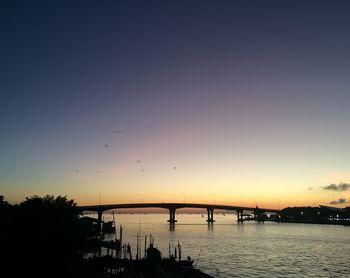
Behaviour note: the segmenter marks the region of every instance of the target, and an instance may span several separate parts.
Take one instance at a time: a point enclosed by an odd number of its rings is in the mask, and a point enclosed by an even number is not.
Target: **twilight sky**
[[[279,208],[290,205],[350,205],[350,127],[350,16],[350,4],[346,1],[107,1],[2,1],[0,5],[0,129],[0,192],[9,202],[17,202],[33,194],[61,194],[73,198],[80,204],[98,203],[100,194],[102,203],[121,202],[196,202],[231,204]]]

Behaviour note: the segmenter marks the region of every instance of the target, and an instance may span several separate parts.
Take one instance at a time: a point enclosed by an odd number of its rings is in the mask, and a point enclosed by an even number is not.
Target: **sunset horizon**
[[[2,0],[0,4],[0,215],[1,277],[106,278],[181,278],[332,277],[337,278],[350,277],[349,253],[350,241],[350,1],[334,0],[114,0]]]
[[[350,205],[349,128],[349,38],[347,32],[348,15],[341,5],[330,5],[322,0],[317,4],[290,1],[247,4],[243,1],[225,2],[215,6],[210,0],[199,4],[191,2],[167,3],[91,3],[82,6],[78,3],[4,5],[3,9],[1,82],[2,100],[1,106],[0,171],[1,194],[11,203],[19,203],[26,197],[34,195],[66,195],[82,205],[98,203],[100,194],[102,203],[164,202],[179,202],[185,198],[187,202],[253,205],[275,208],[323,205],[345,207]]]

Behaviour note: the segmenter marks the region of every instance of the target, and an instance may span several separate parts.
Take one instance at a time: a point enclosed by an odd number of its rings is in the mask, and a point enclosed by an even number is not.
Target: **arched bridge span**
[[[130,203],[126,204],[115,204],[97,205],[79,206],[80,211],[92,211],[98,213],[98,219],[101,223],[103,212],[110,210],[122,209],[143,208],[161,208],[169,210],[169,218],[168,222],[173,225],[176,221],[175,216],[176,209],[187,208],[199,208],[206,209],[208,214],[207,222],[212,223],[215,221],[213,215],[215,209],[219,210],[236,211],[239,223],[243,223],[243,212],[253,212],[254,216],[253,220],[262,220],[261,216],[265,213],[272,213],[279,214],[280,210],[264,208],[252,207],[235,206],[231,205],[209,204],[187,203]]]

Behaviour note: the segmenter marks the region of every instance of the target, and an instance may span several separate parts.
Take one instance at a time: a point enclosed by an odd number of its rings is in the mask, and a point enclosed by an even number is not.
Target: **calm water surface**
[[[155,246],[162,252],[162,256],[169,256],[168,246],[170,242],[172,250],[179,240],[182,246],[182,258],[189,256],[196,262],[198,268],[216,277],[350,277],[350,227],[326,225],[267,223],[263,224],[253,223],[236,224],[236,215],[228,214],[215,214],[215,225],[208,226],[205,221],[207,215],[195,214],[181,214],[175,215],[178,221],[174,230],[170,230],[167,222],[168,214],[115,214],[117,225],[122,225],[124,230],[123,237],[123,243],[129,242],[133,249],[133,257],[136,253],[136,234],[141,231],[142,236],[152,234],[155,238]],[[105,220],[112,220],[112,214],[105,214]]]

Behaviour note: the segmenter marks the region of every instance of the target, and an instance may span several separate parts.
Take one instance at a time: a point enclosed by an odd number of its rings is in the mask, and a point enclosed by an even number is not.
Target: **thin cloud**
[[[325,186],[321,187],[325,190],[336,191],[346,191],[350,189],[350,184],[348,183],[339,183],[338,185],[336,184],[332,184]]]
[[[151,124],[148,125],[139,127],[140,126],[137,126],[133,128],[126,128],[115,130],[112,131],[113,135],[114,134],[126,133],[131,132],[144,131],[145,130],[153,128]]]
[[[338,200],[332,201],[328,204],[335,205],[342,204],[346,203],[346,199],[344,198],[339,198]]]

